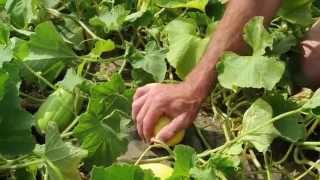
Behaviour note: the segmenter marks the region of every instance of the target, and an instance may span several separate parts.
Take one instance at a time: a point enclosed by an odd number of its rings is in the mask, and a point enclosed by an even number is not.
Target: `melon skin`
[[[168,141],[165,143],[169,146],[173,146],[180,143],[184,137],[185,133],[185,130],[182,130],[180,131],[172,138]],[[171,121],[172,120],[167,117],[161,117],[156,125],[154,130],[154,134],[157,135],[160,131],[160,130],[171,122]]]
[[[151,170],[156,177],[160,178],[160,180],[164,180],[168,178],[172,175],[173,171],[174,170],[170,167],[166,165],[159,163],[148,163],[146,164],[142,164],[141,163],[140,168],[146,170]]]

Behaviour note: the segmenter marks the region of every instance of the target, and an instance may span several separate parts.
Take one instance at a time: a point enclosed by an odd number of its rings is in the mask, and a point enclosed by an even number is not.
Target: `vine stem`
[[[124,70],[126,65],[127,65],[127,59],[124,59],[124,61],[121,66],[118,72],[118,74],[122,74],[123,70]]]
[[[53,84],[43,77],[38,73],[33,70],[29,65],[23,62],[22,63],[28,70],[29,71],[35,76],[39,79],[41,80],[51,88],[55,90],[57,89]]]
[[[44,162],[44,160],[40,159],[41,160],[36,160],[28,162],[22,164],[12,165],[8,164],[10,165],[7,164],[2,166],[0,166],[0,171],[12,169],[18,169],[27,167],[32,165],[39,164]]]
[[[204,157],[216,152],[219,151],[223,150],[233,144],[240,141],[242,138],[264,127],[269,124],[286,117],[294,114],[301,113],[299,112],[303,109],[301,108],[281,114],[277,116],[255,128],[250,130],[243,134],[237,137],[232,140],[227,142],[223,145],[217,148],[211,150],[203,151],[205,152],[198,154],[202,157]]]
[[[93,39],[102,40],[102,38],[98,36],[89,29],[87,25],[85,25],[82,21],[75,18],[69,15],[64,14],[54,9],[48,8],[47,7],[48,12],[53,15],[59,17],[63,16],[66,17],[70,18],[71,19],[79,24]]]
[[[320,141],[307,141],[299,143],[299,145],[306,146],[320,146]]]
[[[153,148],[156,147],[160,147],[160,145],[156,144],[155,145],[151,145],[147,147],[139,157],[134,164],[134,165],[138,165],[141,161],[144,156]]]
[[[60,138],[61,136],[61,138],[65,138],[69,137],[73,135],[73,132],[66,132],[68,133],[61,134]]]
[[[172,150],[171,150],[169,146],[162,141],[155,138],[152,138],[151,141],[156,143],[162,147],[164,149],[172,156],[174,156],[174,154]]]
[[[285,117],[290,116],[294,114],[300,113],[301,109],[300,107],[299,109],[298,109],[281,114],[275,117],[263,124],[247,132],[242,135],[237,137],[230,141],[229,141],[222,145],[214,149],[207,150],[203,152],[198,154],[197,157],[202,158],[210,155],[217,152],[221,151],[237,142],[239,142],[241,139],[249,134],[250,134],[261,128],[262,128],[267,124],[272,123]],[[172,156],[166,156],[155,158],[144,160],[142,160],[143,156],[142,156],[138,159],[140,163],[141,161],[148,162],[159,162],[159,161],[172,159]]]
[[[32,96],[22,92],[19,92],[21,96],[25,97],[33,101],[42,103],[43,101],[44,103],[45,99],[42,99],[35,97]]]
[[[285,155],[278,161],[277,161],[273,163],[277,165],[281,164],[286,161],[294,147],[294,144],[291,144]]]
[[[316,119],[315,121],[309,129],[307,133],[308,136],[310,136],[314,131],[317,127],[320,122],[320,119]]]
[[[253,163],[257,168],[257,169],[261,170],[262,168],[260,167],[262,167],[255,154],[253,150],[252,151],[250,148],[249,153],[251,157],[251,159]]]
[[[266,172],[267,176],[267,180],[272,180],[272,171],[270,167],[269,161],[268,160],[266,152],[263,153],[264,159]]]
[[[61,136],[65,135],[66,134],[79,122],[79,117],[76,117],[69,125],[64,131],[63,131]]]
[[[203,135],[201,131],[195,124],[194,122],[193,124],[198,136],[199,136],[201,140],[207,149],[212,149],[212,148],[206,139]]]
[[[312,164],[313,165],[309,167],[306,171],[296,178],[293,180],[300,180],[301,179],[312,171],[312,169],[316,167],[316,165],[320,163],[320,160],[316,161],[316,162]]]

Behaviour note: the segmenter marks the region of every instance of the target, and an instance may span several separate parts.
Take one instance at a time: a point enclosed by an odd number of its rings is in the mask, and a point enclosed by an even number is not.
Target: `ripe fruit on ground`
[[[159,163],[147,163],[149,164],[144,164],[140,165],[141,168],[145,170],[148,169],[152,171],[154,175],[162,180],[164,180],[168,178],[172,175],[173,171],[174,170],[170,167],[166,165]]]
[[[168,146],[173,146],[181,142],[185,134],[185,130],[181,130],[183,131],[180,131],[172,138],[167,142],[166,142]],[[162,128],[169,124],[171,120],[167,117],[161,117],[156,126],[155,125],[154,134],[157,135],[159,133]]]

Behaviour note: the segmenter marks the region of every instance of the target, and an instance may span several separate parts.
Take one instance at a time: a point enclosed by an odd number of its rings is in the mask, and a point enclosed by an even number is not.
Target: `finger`
[[[145,141],[145,138],[143,134],[143,120],[149,108],[150,104],[150,100],[146,100],[146,101],[143,105],[141,109],[137,115],[136,122],[137,120],[137,128],[139,136]]]
[[[189,118],[190,118],[187,113],[184,113],[178,116],[169,123],[168,125],[161,129],[161,131],[157,134],[156,139],[158,139],[164,142],[167,142],[176,135],[179,131],[183,130],[189,126]]]
[[[145,102],[147,98],[147,95],[144,95],[142,96],[133,102],[132,107],[132,117],[134,121],[136,121],[137,115],[141,109]]]
[[[149,84],[144,86],[137,89],[134,95],[133,99],[135,100],[144,95],[154,86],[157,84],[155,83],[151,83],[153,84]]]
[[[150,138],[154,136],[154,128],[156,124],[160,118],[162,114],[162,112],[155,106],[151,106],[146,114],[146,115],[143,120],[143,134],[146,140],[150,141]]]

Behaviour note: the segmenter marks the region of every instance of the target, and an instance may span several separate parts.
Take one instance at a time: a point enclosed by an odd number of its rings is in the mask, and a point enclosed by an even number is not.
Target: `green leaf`
[[[273,44],[273,39],[272,37],[264,27],[263,23],[264,19],[263,17],[255,17],[245,26],[244,31],[245,32],[244,37],[245,41],[252,47],[254,56],[264,55],[265,54],[265,50],[267,47],[271,48]]]
[[[176,72],[180,78],[184,78],[195,66],[200,59],[205,50],[210,39],[209,37],[203,39],[197,36],[197,27],[194,23],[184,20],[173,20],[165,27],[165,32],[168,36],[169,46],[169,51],[167,54],[168,63],[176,69]]]
[[[219,176],[223,175],[224,176],[228,178],[226,179],[232,179],[231,176],[236,174],[236,172],[239,168],[240,164],[240,159],[238,156],[234,156],[223,154],[215,154],[211,156],[209,162],[209,166],[213,169],[215,169],[217,175]]]
[[[56,30],[55,26],[50,22],[45,22],[38,25],[35,30],[35,33],[31,35],[29,43],[28,42],[29,48],[29,55],[23,60],[26,61],[68,61],[77,60],[78,58],[77,56],[70,47],[66,45],[61,36]]]
[[[79,85],[83,83],[86,80],[76,74],[75,70],[71,68],[72,69],[68,69],[66,74],[63,80],[57,83],[63,86],[63,88],[71,92],[73,92],[74,88]]]
[[[61,36],[56,30],[54,26],[51,22],[45,22],[38,25],[35,30],[35,33],[31,35],[30,40],[28,43],[28,48],[29,54],[22,60],[25,62],[36,72],[42,72],[43,76],[52,81],[59,75],[67,64],[78,59],[78,57],[69,46],[66,45]],[[30,79],[34,78],[32,75]]]
[[[86,112],[79,116],[79,123],[74,130],[75,137],[78,137],[81,142],[81,147],[88,150],[89,154],[86,165],[90,166],[93,165],[111,165],[116,158],[126,151],[128,142],[127,138],[128,132],[128,127],[131,120],[130,118],[131,106],[132,101],[127,96],[123,80],[118,76],[114,76],[111,81],[103,84],[99,84],[93,87],[91,91],[91,96],[88,107]]]
[[[185,178],[189,179],[190,177],[189,173],[190,169],[194,167],[196,165],[197,157],[195,150],[188,146],[181,145],[177,145],[174,150],[175,158],[174,173],[173,171],[172,177],[168,178],[171,179],[181,179]]]
[[[141,69],[134,69],[131,71],[131,75],[134,81],[134,83],[138,85],[138,86],[142,86],[147,84],[152,83],[155,81],[152,75],[148,73]]]
[[[232,145],[226,148],[223,152],[224,154],[233,155],[240,155],[243,151],[243,147],[242,149],[243,143],[244,142],[238,142],[236,143],[235,143]]]
[[[316,90],[311,99],[304,104],[303,107],[305,109],[315,109],[319,107],[320,107],[320,89]]]
[[[95,47],[91,50],[90,56],[94,57],[95,58],[99,58],[101,56],[103,52],[106,52],[111,51],[115,49],[115,45],[113,41],[111,40],[99,40],[95,43]]]
[[[208,4],[208,0],[157,0],[156,4],[160,6],[160,7],[171,8],[193,8],[198,9],[204,12],[205,12],[206,5]]]
[[[0,68],[2,68],[2,67],[5,62],[10,62],[13,57],[13,49],[15,42],[15,38],[12,39],[12,41],[8,38],[10,38],[10,31],[9,27],[5,24],[0,24],[0,60]]]
[[[4,8],[5,4],[6,4],[6,0],[0,0],[0,8]]]
[[[257,99],[245,113],[243,119],[243,127],[241,131],[240,136],[244,136],[242,140],[250,143],[260,152],[265,152],[268,148],[272,142],[274,138],[278,137],[278,133],[272,123],[266,124],[266,122],[271,120],[272,118],[273,110],[272,112],[272,107],[265,101],[261,99]],[[265,125],[263,127],[259,128],[261,125]]]
[[[130,119],[122,113],[118,111],[115,111],[103,119],[103,117],[100,117],[91,113],[86,113],[81,115],[79,124],[74,131],[76,137],[78,137],[81,141],[81,147],[88,150],[89,154],[86,165],[88,166],[95,165],[111,165],[122,153],[126,152],[128,143],[127,136],[127,128]]]
[[[31,133],[31,126],[33,122],[32,115],[24,110],[20,107],[19,88],[19,77],[18,66],[11,64],[7,64],[2,71],[0,69],[1,74],[6,74],[4,78],[5,81],[2,80],[2,83],[5,84],[5,89],[1,89],[3,98],[0,101],[0,154],[5,155],[17,155],[30,153],[34,147],[34,141],[33,137]]]
[[[273,58],[266,57],[262,56],[239,56],[233,53],[225,53],[221,59],[217,66],[218,76],[219,81],[222,86],[229,89],[233,89],[237,87],[248,88],[264,88],[268,90],[274,89],[275,84],[279,82],[283,74],[285,69],[285,65],[284,63]]]
[[[9,45],[0,45],[0,68],[2,68],[4,63],[9,62],[12,60],[13,56],[13,43],[9,41],[8,44]]]
[[[47,8],[53,8],[59,4],[61,2],[58,0],[44,0],[44,6]]]
[[[284,19],[287,20],[292,23],[299,25],[306,26],[310,25],[313,21],[311,11],[313,0],[285,0],[282,2],[282,6],[281,8],[278,12],[278,15]]]
[[[24,28],[25,26],[31,22],[33,14],[32,3],[33,3],[32,0],[7,0],[5,7],[5,8],[11,19],[11,23],[15,26],[19,28]]]
[[[0,25],[0,45],[7,45],[9,41],[10,34],[10,30],[8,26],[6,24],[2,23]]]
[[[166,56],[164,51],[160,49],[159,48],[153,40],[146,45],[145,53],[138,52],[138,51],[134,54],[133,54],[131,58],[131,62],[132,66],[136,69],[141,69],[148,73],[152,75],[154,80],[157,82],[162,82],[165,78],[166,73],[167,71],[167,67],[165,59]]]
[[[190,173],[193,178],[193,179],[198,180],[213,180],[218,179],[218,178],[214,172],[211,168],[205,168],[195,167],[190,170]]]
[[[280,134],[280,136],[291,142],[296,142],[305,138],[305,125],[303,121],[303,117],[299,114],[295,114],[281,119],[275,122],[274,121],[274,125],[277,130]],[[268,96],[264,98],[272,107],[273,111],[273,116],[277,116],[283,113],[285,113],[299,108],[299,106],[295,103],[287,99],[285,99],[283,95],[278,94],[274,94]]]
[[[236,156],[234,156],[223,154],[213,154],[208,161],[208,162],[205,167],[198,167],[192,168],[190,172],[193,178],[197,180],[203,180],[222,179],[234,179],[235,176],[236,178],[236,173],[239,168],[240,163],[240,159]]]
[[[94,26],[102,26],[107,32],[112,31],[119,31],[121,30],[123,25],[125,22],[127,16],[129,15],[130,11],[126,10],[124,5],[122,4],[121,4],[113,7],[111,10],[107,9],[103,10],[99,15],[91,19],[90,20],[90,24]]]
[[[1,72],[0,70],[0,101],[1,101],[6,92],[6,86],[7,82],[9,79],[9,74],[5,72]]]
[[[59,132],[58,128],[54,122],[49,122],[48,128],[46,136],[45,155],[49,176],[49,180],[81,180],[79,169],[80,164],[82,159],[87,156],[87,151],[80,148],[74,146],[70,143],[64,143],[61,138]]]
[[[64,23],[58,24],[56,26],[58,30],[63,36],[65,39],[71,43],[72,43],[73,47],[78,50],[84,50],[85,48],[85,39],[84,35],[85,35],[83,28],[75,21],[72,19],[65,17],[64,18]],[[55,1],[49,0],[46,1],[50,1],[54,2]]]
[[[16,180],[36,180],[37,169],[32,167],[28,167],[24,169],[17,169],[15,173],[15,176]]]
[[[105,168],[101,167],[94,167],[91,173],[91,180],[140,180],[158,180],[159,178],[154,177],[154,176],[150,170],[147,171],[140,168],[136,166],[123,164],[124,165],[113,165],[109,167]]]

